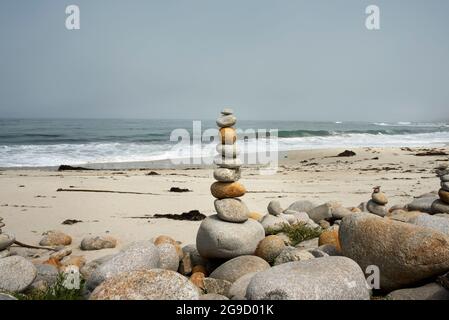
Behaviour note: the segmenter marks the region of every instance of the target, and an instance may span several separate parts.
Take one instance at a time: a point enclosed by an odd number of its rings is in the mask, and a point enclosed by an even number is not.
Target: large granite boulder
[[[262,271],[270,268],[270,265],[263,259],[259,257],[255,256],[248,256],[243,256],[237,257],[226,262],[214,270],[210,275],[211,278],[214,278],[226,280],[232,283],[244,275],[249,273]]]
[[[258,244],[265,236],[265,232],[261,224],[253,219],[249,219],[242,223],[233,223],[220,220],[216,215],[212,215],[203,220],[200,226],[197,234],[196,243],[197,249],[201,256],[205,258],[221,258],[228,259],[244,255],[250,255],[254,254]]]
[[[368,213],[361,213],[344,218],[341,223],[339,235],[342,254],[356,261],[363,270],[372,265],[380,267],[380,289],[388,291],[409,287],[425,279],[442,274],[449,269],[449,238],[444,234],[426,227],[422,227],[389,219],[384,219]]]
[[[99,285],[93,292],[90,297],[91,300],[198,300],[200,295],[199,289],[187,278],[174,271],[159,269],[154,269],[150,270],[141,270],[126,272],[110,278]]]
[[[292,262],[279,265],[258,273],[252,278],[247,288],[246,297],[251,300],[368,300],[371,296],[363,273],[359,266],[355,262],[348,258],[342,257],[323,257],[323,258]]]

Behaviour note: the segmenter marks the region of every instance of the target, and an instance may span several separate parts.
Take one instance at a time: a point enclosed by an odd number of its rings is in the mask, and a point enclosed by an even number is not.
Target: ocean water
[[[190,148],[176,148],[177,141],[170,141],[170,134],[177,129],[184,129],[191,133],[193,132],[192,120],[91,120],[78,119],[74,120],[40,119],[0,119],[0,167],[28,167],[57,166],[62,164],[79,165],[94,163],[109,163],[164,160],[191,156],[193,151],[197,154],[213,154],[216,143],[193,141]],[[242,130],[253,129],[278,129],[278,151],[326,148],[428,146],[443,146],[449,144],[449,123],[412,123],[408,122],[388,123],[269,121],[239,121],[236,126]],[[201,132],[207,129],[216,128],[214,121],[201,121]],[[256,144],[256,138],[250,138],[247,143],[249,153]]]

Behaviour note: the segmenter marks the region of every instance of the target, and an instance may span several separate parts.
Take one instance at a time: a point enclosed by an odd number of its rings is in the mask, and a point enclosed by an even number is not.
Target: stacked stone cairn
[[[2,228],[5,227],[5,224],[2,217],[0,217],[0,253],[4,250],[6,250],[14,243],[15,239],[16,238],[12,235],[4,233],[2,233]]]
[[[388,199],[384,193],[380,191],[380,186],[377,186],[373,188],[373,192],[371,196],[371,200],[367,201],[366,207],[369,212],[382,217],[386,216],[388,212],[386,205],[388,203]]]
[[[241,176],[241,162],[238,157],[239,151],[236,144],[237,136],[234,126],[237,120],[231,109],[224,109],[216,122],[219,128],[219,143],[216,149],[218,153],[214,161],[217,166],[213,173],[216,182],[211,185],[211,193],[216,199],[214,204],[217,214],[207,218],[202,222],[197,235],[197,250],[204,258],[217,258],[228,259],[243,255],[253,255],[257,245],[264,237],[264,229],[258,222],[252,219],[248,219],[249,211],[245,203],[240,199],[246,192],[245,186],[238,182]]]
[[[439,199],[435,200],[432,204],[432,212],[435,213],[449,213],[449,170],[446,169],[439,173],[439,177],[441,182],[441,187],[438,193]]]

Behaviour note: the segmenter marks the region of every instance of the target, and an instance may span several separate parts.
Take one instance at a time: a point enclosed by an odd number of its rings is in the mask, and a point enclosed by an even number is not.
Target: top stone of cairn
[[[221,113],[223,115],[232,115],[234,113],[233,109],[229,108],[224,108]]]

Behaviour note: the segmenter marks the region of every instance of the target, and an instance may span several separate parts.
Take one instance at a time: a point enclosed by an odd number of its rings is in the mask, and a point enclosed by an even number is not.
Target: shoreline
[[[81,167],[86,169],[99,171],[104,170],[160,170],[164,169],[169,170],[173,170],[178,169],[182,170],[191,169],[209,169],[214,167],[211,156],[201,158],[183,158],[141,161],[107,162],[81,163],[73,164],[62,163],[56,166],[20,166],[0,167],[0,171],[13,171],[20,170],[31,171],[35,170],[50,171],[58,171],[59,166],[66,165],[73,167]],[[279,165],[285,163],[285,156],[292,154],[296,154],[329,153],[348,150],[382,149],[386,150],[403,149],[407,148],[417,151],[415,152],[436,149],[445,149],[449,148],[449,141],[443,145],[427,146],[377,147],[370,147],[324,148],[291,150],[279,151],[278,154]],[[256,167],[263,167],[259,165],[245,165],[245,161],[243,167],[247,168]],[[181,162],[191,161],[191,164],[174,164],[173,161]],[[199,160],[208,162],[210,163],[195,163]],[[247,152],[244,157],[248,157]]]

